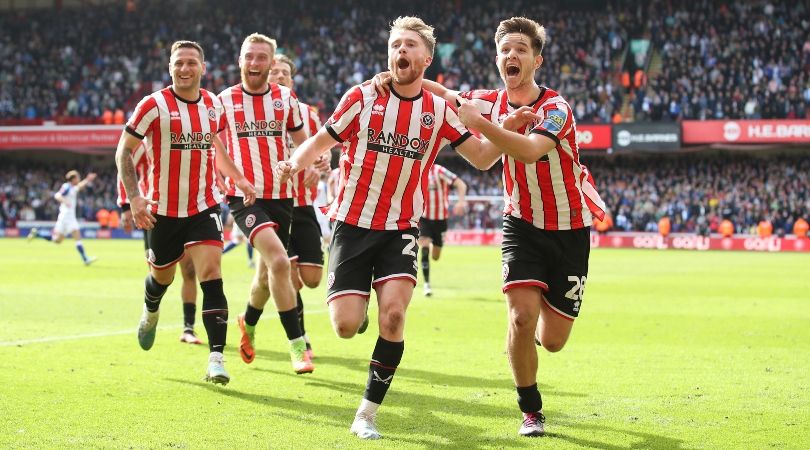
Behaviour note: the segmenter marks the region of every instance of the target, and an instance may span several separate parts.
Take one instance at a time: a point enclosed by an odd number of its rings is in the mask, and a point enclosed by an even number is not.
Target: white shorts
[[[79,224],[76,217],[70,216],[65,216],[59,215],[54,228],[54,232],[66,236],[70,234],[74,231],[79,231]]]

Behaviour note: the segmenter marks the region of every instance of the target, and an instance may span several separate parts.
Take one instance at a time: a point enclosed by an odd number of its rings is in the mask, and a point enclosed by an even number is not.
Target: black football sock
[[[250,326],[256,326],[263,312],[263,309],[258,309],[254,307],[248,303],[245,314],[245,323]]]
[[[152,312],[156,312],[159,308],[161,300],[169,286],[158,283],[150,273],[145,280],[145,304],[148,311]]]
[[[304,306],[300,291],[296,292],[297,298],[297,306],[296,304],[297,315],[301,329],[302,335],[306,334],[304,323]]]
[[[421,258],[421,265],[425,283],[429,283],[430,268],[429,251],[430,247],[422,247]]]
[[[388,341],[379,336],[369,366],[369,374],[364,395],[365,399],[377,404],[381,404],[393,379],[396,370],[400,362],[404,352],[404,342],[394,342]]]
[[[193,330],[195,324],[196,308],[196,303],[183,303],[184,328],[189,330]]]
[[[292,340],[300,338],[303,336],[299,322],[297,309],[295,307],[287,311],[279,311],[278,313],[283,327],[287,336],[288,340],[292,341]]]
[[[200,285],[203,293],[202,314],[202,320],[208,336],[209,348],[211,352],[223,352],[225,346],[227,333],[228,309],[227,301],[223,289],[223,284],[222,279],[217,279],[201,282]]]
[[[518,403],[522,412],[527,413],[534,413],[539,412],[542,408],[542,400],[536,383],[526,387],[516,387],[518,398]]]

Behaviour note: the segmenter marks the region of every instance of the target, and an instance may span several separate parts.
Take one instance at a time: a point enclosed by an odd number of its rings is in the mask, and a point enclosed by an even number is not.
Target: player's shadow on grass
[[[582,447],[597,449],[616,450],[639,449],[680,449],[684,448],[684,440],[672,437],[642,432],[622,429],[594,424],[581,424],[571,417],[564,415],[555,416],[555,420],[563,425],[580,430],[586,430],[590,432],[603,432],[621,434],[632,436],[641,440],[632,443],[628,446],[613,445],[607,442],[590,439],[585,438],[579,435],[571,435],[563,433],[547,433],[547,437],[563,440]]]
[[[509,378],[495,378],[475,377],[459,374],[449,374],[410,368],[401,365],[397,372],[397,379],[419,380],[438,387],[445,386],[451,386],[467,388],[490,389],[511,389],[513,381]],[[319,355],[315,360],[316,365],[323,369],[323,365],[335,365],[366,374],[368,370],[369,363],[368,359],[351,358],[327,355]],[[289,354],[268,350],[256,350],[257,358],[289,363]],[[586,394],[553,390],[550,386],[537,383],[543,393],[556,396],[573,397],[586,397]],[[357,383],[361,382],[359,377]]]
[[[469,425],[464,420],[460,423],[447,421],[433,414],[434,411],[448,410],[448,405],[458,405],[459,400],[445,399],[424,395],[417,395],[417,406],[411,409],[405,418],[393,413],[387,413],[378,422],[382,432],[388,442],[394,444],[399,442],[416,444],[431,448],[446,446],[475,449],[481,446],[512,447],[528,447],[529,442],[522,442],[518,439],[493,437],[483,435],[489,428]],[[272,414],[294,421],[300,421],[305,415],[308,421],[315,421],[322,424],[348,430],[355,413],[355,408],[313,403],[301,398],[295,399],[287,399],[241,391],[230,387],[219,387],[206,382],[167,378],[168,381],[202,388],[221,395],[255,403],[264,407],[273,409]],[[337,390],[342,393],[356,395],[359,400],[358,387],[350,383],[317,381],[306,382],[308,386]],[[501,407],[473,408],[465,404],[465,408],[451,412],[469,416],[472,411],[477,416],[486,416],[496,410],[501,414],[516,414]],[[401,406],[403,396],[413,401],[413,394],[396,394],[392,393],[388,395],[389,401]],[[264,371],[301,378],[286,372],[282,372],[266,369],[258,369]],[[413,436],[422,434],[431,436],[436,439],[422,439]]]
[[[540,442],[517,437],[520,414],[516,407],[509,407],[411,392],[399,392],[393,389],[386,397],[386,403],[398,407],[412,405],[406,415],[401,415],[396,429],[387,430],[389,433],[395,440],[433,447],[446,445],[453,447],[462,446],[466,448],[493,447],[531,447]],[[541,442],[553,442],[558,439],[584,447],[597,449],[620,450],[631,448],[682,449],[683,440],[666,436],[628,430],[594,424],[582,424],[581,420],[552,409],[547,409],[546,413],[553,418],[553,423],[584,431],[578,434],[549,432]],[[514,419],[514,439],[510,436],[503,438],[486,435],[491,429],[462,425],[457,422],[442,419],[448,414],[484,419],[476,423],[485,423],[489,420]],[[329,389],[337,392],[348,398],[359,395],[363,387],[358,384],[327,379],[310,378],[305,381],[308,387]],[[627,447],[584,437],[595,431],[632,436],[640,440]],[[437,430],[445,433],[433,435],[448,442],[444,445],[431,440],[414,438],[412,434],[396,434],[398,430],[410,430],[415,434],[431,434],[428,430]],[[271,373],[275,375],[300,379],[300,377],[287,371],[257,368],[260,371]],[[552,448],[560,446],[558,441]]]

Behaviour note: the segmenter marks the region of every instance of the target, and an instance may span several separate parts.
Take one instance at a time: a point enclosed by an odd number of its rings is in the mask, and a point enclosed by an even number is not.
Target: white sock
[[[293,343],[299,342],[301,341],[306,342],[304,336],[302,336],[291,340],[289,340],[290,344],[295,344]]]
[[[360,406],[357,411],[357,415],[361,415],[361,413],[366,416],[372,416],[376,415],[377,410],[380,405],[376,403],[370,401],[364,398],[361,402]]]

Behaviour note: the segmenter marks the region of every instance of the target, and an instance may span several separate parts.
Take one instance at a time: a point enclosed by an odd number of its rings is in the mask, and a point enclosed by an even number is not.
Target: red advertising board
[[[26,126],[0,127],[0,150],[41,149],[72,149],[95,148],[115,148],[121,135],[123,127],[119,125],[89,125],[87,126]]]
[[[684,144],[707,144],[718,143],[741,144],[766,144],[789,143],[810,143],[810,120],[711,120],[707,121],[682,121],[682,136]]]
[[[719,236],[705,237],[692,234],[675,234],[665,237],[655,233],[625,233],[591,234],[591,248],[628,248],[666,250],[670,249],[703,251],[710,250],[724,250],[774,252],[810,252],[810,239],[790,237],[781,238],[775,237],[762,238],[750,235],[741,235],[725,238]],[[502,232],[487,232],[472,230],[453,230],[446,233],[445,242],[451,245],[500,245],[503,238]]]
[[[773,236],[766,238],[750,235],[742,235],[726,238],[718,236],[706,237],[690,234],[675,234],[665,237],[655,233],[609,233],[605,235],[591,234],[591,248],[632,248],[665,250],[670,249],[703,251],[710,250],[725,250],[775,252],[810,252],[810,239],[790,237],[782,238]]]
[[[577,124],[577,142],[581,150],[606,150],[611,147],[612,139],[612,129],[611,125]]]

